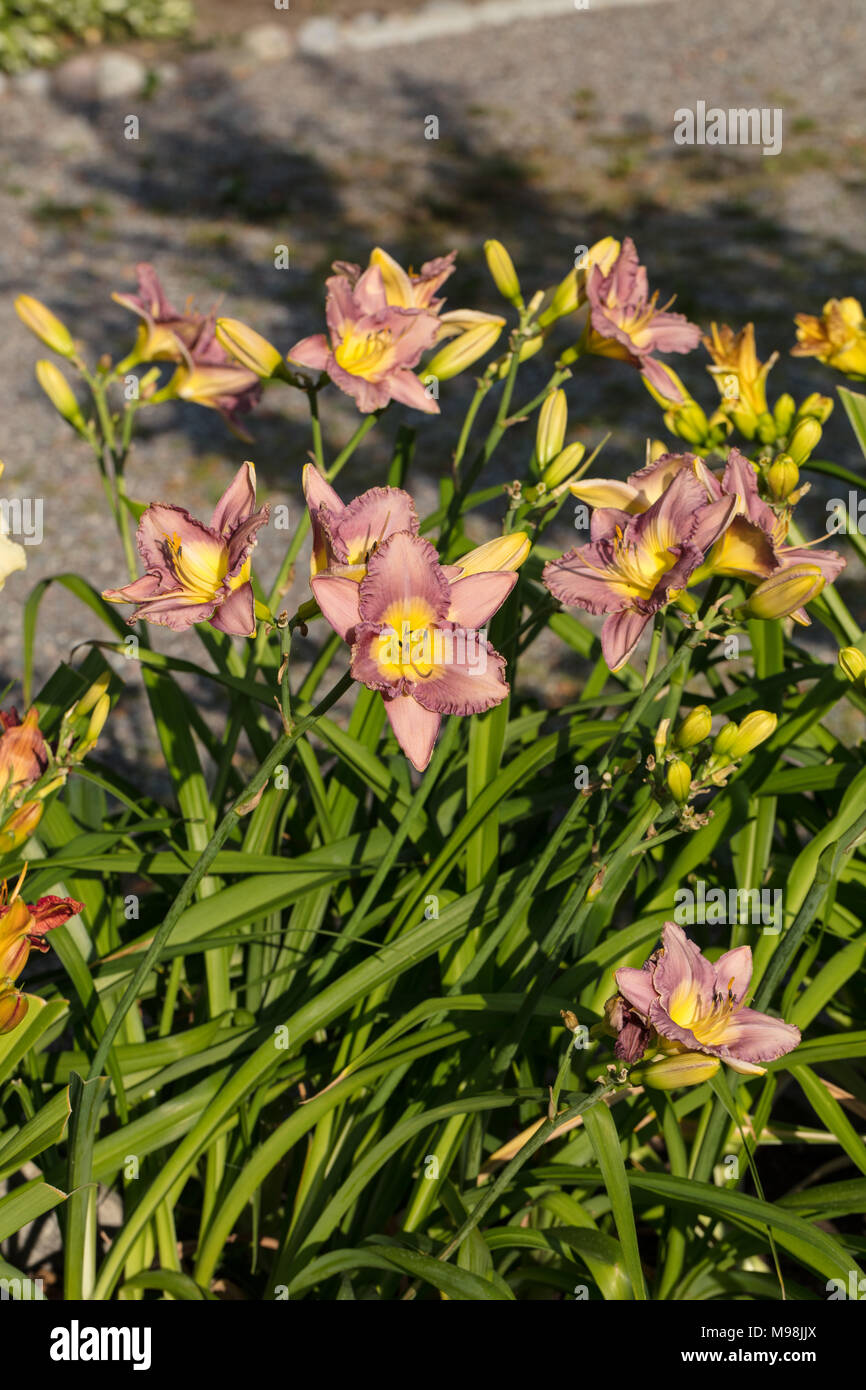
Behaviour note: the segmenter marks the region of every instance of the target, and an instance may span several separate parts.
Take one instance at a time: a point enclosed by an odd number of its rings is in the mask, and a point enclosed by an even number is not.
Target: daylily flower
[[[12,1032],[23,1020],[27,1013],[29,1006],[29,1000],[10,983],[0,980],[0,1035]]]
[[[754,325],[748,322],[736,335],[728,325],[711,323],[711,335],[702,340],[715,365],[708,369],[715,379],[721,395],[736,405],[744,405],[757,417],[767,412],[766,381],[770,370],[778,359],[778,352],[774,352],[766,362],[762,363],[757,359],[755,344]],[[729,397],[727,393],[726,378],[736,377],[736,397]]]
[[[373,264],[353,283],[339,262],[334,267],[340,272],[327,279],[326,315],[329,333],[313,335],[298,342],[287,354],[290,361],[328,374],[335,384],[354,398],[360,411],[366,414],[384,407],[393,399],[430,414],[440,409],[413,371],[424,351],[432,346],[441,330],[437,315],[428,308],[403,308],[390,305],[381,266]]]
[[[545,566],[541,579],[559,601],[595,614],[608,614],[601,633],[603,658],[613,672],[627,663],[652,616],[684,589],[706,553],[728,525],[738,504],[735,497],[708,504],[706,489],[691,468],[680,468],[665,491],[637,517],[617,508],[603,507],[593,512],[590,544],[572,550]]]
[[[586,283],[586,296],[591,309],[582,350],[595,354],[625,360],[638,367],[648,380],[662,390],[670,391],[671,385],[653,354],[673,352],[686,353],[696,347],[701,338],[701,330],[680,314],[657,308],[658,291],[650,297],[646,269],[639,263],[634,242],[627,236],[615,262],[607,271],[598,264],[592,265]]]
[[[250,557],[258,529],[268,520],[268,505],[255,510],[255,470],[252,463],[244,463],[216,506],[209,526],[197,521],[182,507],[154,502],[143,514],[137,532],[138,547],[148,573],[125,588],[104,591],[103,598],[111,602],[138,604],[128,621],[131,625],[139,618],[180,631],[202,621],[230,635],[253,636],[256,631]]]
[[[302,484],[312,526],[313,544],[311,559],[311,576],[327,571],[359,582],[365,576],[368,556],[395,532],[404,530],[417,535],[419,523],[413,500],[407,492],[393,487],[376,487],[365,491],[346,505],[313,464],[306,464],[303,470]]]
[[[792,350],[792,356],[815,356],[822,362],[858,380],[866,376],[866,319],[860,302],[851,296],[840,299],[831,299],[824,304],[821,317],[804,314],[795,315],[798,343]]]
[[[662,947],[651,955],[641,968],[622,967],[615,974],[621,1005],[608,1011],[608,1020],[623,1019],[615,1051],[624,1061],[636,1061],[653,1041],[661,1052],[698,1052],[717,1057],[737,1071],[749,1074],[763,1074],[761,1064],[784,1056],[800,1043],[800,1032],[794,1025],[744,1006],[752,974],[752,952],[747,945],[726,952],[712,964],[676,923],[666,922],[662,934]]]
[[[46,953],[48,946],[44,939],[47,932],[66,922],[69,918],[83,910],[83,904],[71,898],[49,895],[41,898],[34,904],[26,904],[18,894],[21,884],[20,879],[11,900],[0,905],[0,977],[13,982],[21,974],[33,949]]]
[[[8,790],[14,793],[33,785],[41,776],[48,764],[49,751],[38,726],[38,711],[33,706],[21,721],[14,707],[8,711],[0,711],[0,723],[3,731],[0,737],[0,792]]]
[[[116,370],[121,373],[139,362],[170,361],[178,364],[179,370],[160,394],[163,398],[180,397],[219,411],[234,432],[243,438],[249,438],[238,424],[238,416],[250,410],[260,398],[261,386],[258,375],[234,360],[215,337],[216,311],[203,314],[194,309],[190,299],[183,313],[179,312],[168,299],[152,266],[143,262],[136,267],[139,295],[113,293],[115,301],[132,310],[142,319],[134,350]]]
[[[463,572],[461,566],[441,567],[434,546],[406,529],[390,536],[368,556],[366,573],[360,582],[324,571],[311,578],[312,590],[327,621],[352,647],[351,670],[356,679],[382,694],[387,714],[398,743],[417,769],[422,771],[430,761],[443,714],[469,715],[489,709],[507,696],[509,688],[504,677],[505,662],[478,630],[506,599],[518,578],[513,571]]]
[[[682,472],[696,477],[704,489],[706,502],[719,503],[726,499],[737,501],[728,524],[721,532],[701,565],[693,571],[688,583],[694,586],[715,573],[756,585],[793,566],[816,566],[826,583],[832,583],[847,563],[836,551],[784,545],[789,525],[788,516],[778,514],[760,497],[756,470],[738,450],[730,449],[723,474],[717,476],[703,460],[691,454],[663,454],[623,482],[615,479],[582,480],[570,487],[575,496],[595,507],[616,506],[631,515],[641,515],[660,498]],[[798,622],[808,624],[808,616],[799,605],[790,613]]]

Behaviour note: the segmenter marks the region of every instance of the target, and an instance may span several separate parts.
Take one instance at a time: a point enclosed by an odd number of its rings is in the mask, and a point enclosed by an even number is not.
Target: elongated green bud
[[[484,252],[490,272],[499,292],[510,302],[517,306],[523,306],[519,280],[512,259],[503,244],[497,240],[491,239],[484,242]]]
[[[674,741],[676,746],[684,750],[694,747],[708,737],[711,731],[712,721],[712,713],[709,707],[705,705],[700,705],[695,707],[681,724],[676,732]]]

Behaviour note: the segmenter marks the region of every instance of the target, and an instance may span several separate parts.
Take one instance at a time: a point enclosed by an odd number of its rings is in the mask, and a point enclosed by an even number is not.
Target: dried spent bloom
[[[794,356],[815,356],[820,361],[856,379],[866,378],[866,321],[860,302],[851,296],[840,299],[830,299],[825,303],[820,317],[804,314],[795,315],[798,343],[791,351]]]

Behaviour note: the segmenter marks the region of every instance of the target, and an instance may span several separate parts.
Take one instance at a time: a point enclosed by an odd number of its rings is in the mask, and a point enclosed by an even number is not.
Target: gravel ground
[[[98,589],[123,580],[122,550],[104,518],[100,484],[88,454],[49,409],[32,376],[38,349],[11,311],[15,293],[31,291],[55,308],[92,350],[125,351],[132,319],[109,295],[133,287],[135,262],[152,260],[176,302],[223,300],[227,312],[249,321],[283,347],[320,327],[322,281],[334,257],[362,260],[377,242],[411,263],[456,246],[460,268],[447,287],[450,306],[496,307],[480,249],[485,235],[503,238],[531,284],[561,279],[576,247],[608,232],[634,235],[653,284],[694,319],[756,320],[761,355],[793,343],[792,312],[817,309],[829,295],[866,295],[862,242],[866,139],[861,117],[866,81],[858,55],[863,13],[855,0],[666,0],[646,7],[581,12],[371,52],[256,63],[215,20],[209,49],[172,56],[175,80],[156,86],[148,100],[90,105],[9,89],[0,101],[4,137],[0,159],[0,455],[6,463],[2,495],[44,498],[44,543],[29,548],[27,573],[7,582],[0,622],[0,680],[20,676],[22,604],[35,581],[66,570],[81,570]],[[253,446],[234,440],[211,411],[172,405],[145,415],[128,474],[133,497],[181,501],[194,512],[208,510],[242,459],[255,459],[264,495],[299,510],[299,471],[309,445],[300,404],[291,393],[273,391],[252,418]],[[599,360],[583,367],[568,388],[576,436],[593,443],[612,427],[606,458],[613,472],[633,465],[661,421],[634,372]],[[672,142],[673,111],[700,101],[719,106],[782,107],[783,153],[767,159],[757,149],[678,147]],[[44,600],[37,646],[37,673],[44,678],[77,642],[101,635],[94,617],[58,588]],[[447,464],[465,383],[449,387],[439,422],[406,416],[419,429],[414,489],[426,504]],[[150,763],[140,703],[132,696],[112,722],[116,752]],[[784,357],[771,380],[776,391],[832,390],[838,381],[821,367]],[[333,389],[322,399],[327,449],[334,452],[357,422],[346,400]],[[350,492],[381,479],[388,452],[373,436],[346,472]],[[573,687],[572,657],[559,645],[544,650],[550,699]],[[827,430],[827,454],[855,468],[858,458],[839,412]],[[286,533],[267,530],[257,555],[265,580],[275,571]],[[706,405],[713,400],[700,350],[681,369]],[[194,636],[168,635],[161,646],[189,659],[199,650]],[[505,480],[527,444],[517,439],[494,475]],[[818,489],[805,528],[819,535],[825,514]],[[274,247],[285,242],[292,253],[288,272],[274,269]],[[123,139],[124,116],[139,114],[140,140]],[[424,139],[427,116],[439,117],[439,139]],[[286,24],[316,11],[293,1]]]

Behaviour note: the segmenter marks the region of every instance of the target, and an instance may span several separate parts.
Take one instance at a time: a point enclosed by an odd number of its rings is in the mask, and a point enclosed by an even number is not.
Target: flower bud
[[[263,379],[271,378],[283,363],[282,355],[268,340],[251,328],[240,321],[229,318],[218,318],[215,327],[215,336],[223,348],[237,361]]]
[[[543,469],[562,451],[567,423],[567,402],[565,392],[558,388],[547,396],[540,410],[536,436],[536,456],[539,467]]]
[[[798,466],[806,461],[820,442],[822,435],[822,428],[816,419],[810,417],[801,420],[795,427],[788,444],[788,453],[794,462]]]
[[[577,442],[567,446],[558,454],[544,471],[542,476],[542,480],[546,488],[551,489],[555,488],[566,482],[578,468],[584,457],[587,448],[581,443]]]
[[[730,411],[730,416],[738,432],[749,440],[754,439],[758,426],[758,418],[752,408],[742,407]]]
[[[668,743],[670,728],[670,718],[665,718],[661,720],[653,740],[655,754],[657,762],[661,762]]]
[[[772,415],[767,411],[760,414],[757,418],[757,425],[756,430],[759,441],[764,444],[774,444],[777,433],[777,429],[775,421]]]
[[[527,533],[520,531],[500,536],[472,549],[454,563],[459,566],[461,579],[474,574],[489,573],[495,571],[515,571],[522,565],[531,550],[531,543]]]
[[[448,341],[423,368],[423,377],[433,376],[442,381],[450,379],[471,366],[489,351],[499,338],[502,327],[501,320],[477,326]]]
[[[4,983],[0,988],[0,1035],[12,1032],[23,1020],[27,1013],[29,1006],[29,1000],[9,983]]]
[[[788,393],[783,393],[776,402],[773,411],[777,437],[787,435],[793,422],[796,410],[796,404],[793,397]]]
[[[75,346],[68,328],[43,303],[28,295],[20,295],[15,300],[14,307],[20,319],[43,344],[60,355],[68,358],[75,355]]]
[[[681,724],[675,735],[674,741],[677,747],[685,750],[693,747],[700,743],[708,737],[711,731],[712,719],[712,713],[709,707],[705,705],[700,705],[695,707]]]
[[[38,382],[59,414],[80,433],[86,429],[84,419],[75,396],[61,371],[50,360],[42,359],[37,362],[35,371]]]
[[[549,303],[539,316],[537,321],[541,327],[547,327],[562,318],[576,311],[580,305],[580,293],[577,270],[572,269],[554,290]]]
[[[849,646],[840,650],[838,654],[838,663],[842,671],[848,680],[862,689],[866,683],[863,678],[866,674],[866,657],[858,648]]]
[[[709,429],[709,423],[705,413],[700,405],[694,401],[690,401],[681,409],[673,412],[673,430],[676,435],[689,443],[700,445],[705,442]]]
[[[668,789],[676,802],[681,806],[688,801],[691,789],[692,772],[688,763],[679,759],[675,759],[668,764],[666,777]]]
[[[107,690],[111,677],[111,672],[104,672],[86,691],[74,707],[72,713],[77,716],[88,714]]]
[[[726,758],[730,753],[732,744],[738,732],[738,725],[734,722],[727,722],[716,736],[713,746],[713,757]]]
[[[769,738],[775,730],[778,720],[776,714],[759,710],[751,713],[740,723],[727,751],[732,760],[739,760]]]
[[[0,853],[9,853],[24,844],[35,831],[42,817],[44,810],[44,803],[41,799],[26,803],[11,814],[0,827]]]
[[[813,418],[820,424],[824,424],[832,412],[834,405],[832,398],[816,393],[811,393],[803,402],[797,411],[796,418],[799,423],[802,419]]]
[[[104,726],[110,712],[111,705],[109,693],[104,693],[98,700],[93,710],[85,737],[85,742],[89,745],[95,744]]]
[[[700,1052],[687,1052],[670,1056],[632,1070],[629,1075],[629,1083],[664,1090],[671,1090],[681,1086],[695,1085],[710,1080],[720,1070],[720,1059]]]
[[[516,306],[522,306],[522,299],[519,281],[513,262],[507,250],[498,240],[491,239],[484,242],[484,252],[490,272],[497,288],[504,298]]]
[[[766,478],[767,484],[774,499],[780,502],[785,501],[796,488],[799,482],[799,470],[790,455],[780,453],[767,468]]]
[[[780,619],[794,614],[821,593],[825,583],[824,577],[819,567],[811,564],[799,564],[777,572],[758,585],[738,611],[738,616],[764,620]]]

